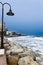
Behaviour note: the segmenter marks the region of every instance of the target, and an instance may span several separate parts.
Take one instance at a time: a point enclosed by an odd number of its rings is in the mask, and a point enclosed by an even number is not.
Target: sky
[[[13,31],[20,32],[18,33],[30,34],[34,35],[35,34],[39,35],[43,34],[43,0],[0,0],[0,2],[5,3],[6,2],[10,4],[12,9],[12,13],[13,11],[15,15],[10,17],[5,14],[9,11],[9,6],[7,5],[4,6],[4,21],[6,24],[6,28],[7,26],[8,30]],[[2,8],[0,3],[0,21],[1,23],[2,15],[1,8]]]

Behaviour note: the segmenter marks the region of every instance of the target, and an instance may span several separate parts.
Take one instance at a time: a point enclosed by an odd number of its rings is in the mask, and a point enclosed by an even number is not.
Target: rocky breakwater
[[[35,52],[31,49],[29,49],[26,47],[24,47],[12,41],[12,42],[7,40],[4,44],[5,50],[6,48],[6,53],[8,65],[43,65],[43,55],[41,55]]]

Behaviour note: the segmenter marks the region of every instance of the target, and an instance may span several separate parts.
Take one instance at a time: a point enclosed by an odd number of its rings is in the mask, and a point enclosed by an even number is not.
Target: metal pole
[[[3,24],[4,16],[4,5],[2,3],[2,26],[1,37],[1,48],[4,48],[3,39],[3,26],[4,22]]]
[[[3,40],[4,38],[4,32],[3,28],[4,22],[4,6],[5,4],[9,5],[11,11],[11,5],[8,3],[4,3],[4,5],[1,1],[0,4],[2,4],[2,24],[1,35],[1,48],[4,48]],[[11,12],[13,11],[8,12],[11,13],[8,15],[15,15]]]

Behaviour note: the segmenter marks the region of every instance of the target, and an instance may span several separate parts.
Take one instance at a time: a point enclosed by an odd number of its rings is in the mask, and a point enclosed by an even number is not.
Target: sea
[[[16,42],[16,43],[28,48],[29,49],[31,49],[37,53],[42,54],[43,56],[43,36],[35,36],[31,35],[33,36],[28,35],[26,36],[13,37],[8,38],[8,40],[15,42]]]

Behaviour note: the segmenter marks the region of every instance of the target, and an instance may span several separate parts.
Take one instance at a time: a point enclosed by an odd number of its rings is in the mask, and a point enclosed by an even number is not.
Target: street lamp
[[[14,14],[11,9],[11,5],[8,3],[4,3],[4,5],[1,1],[0,3],[2,4],[2,25],[1,36],[1,48],[4,48],[3,39],[3,28],[4,16],[4,6],[5,4],[9,5],[10,9],[8,13],[6,14],[10,16],[11,16],[15,15]]]

